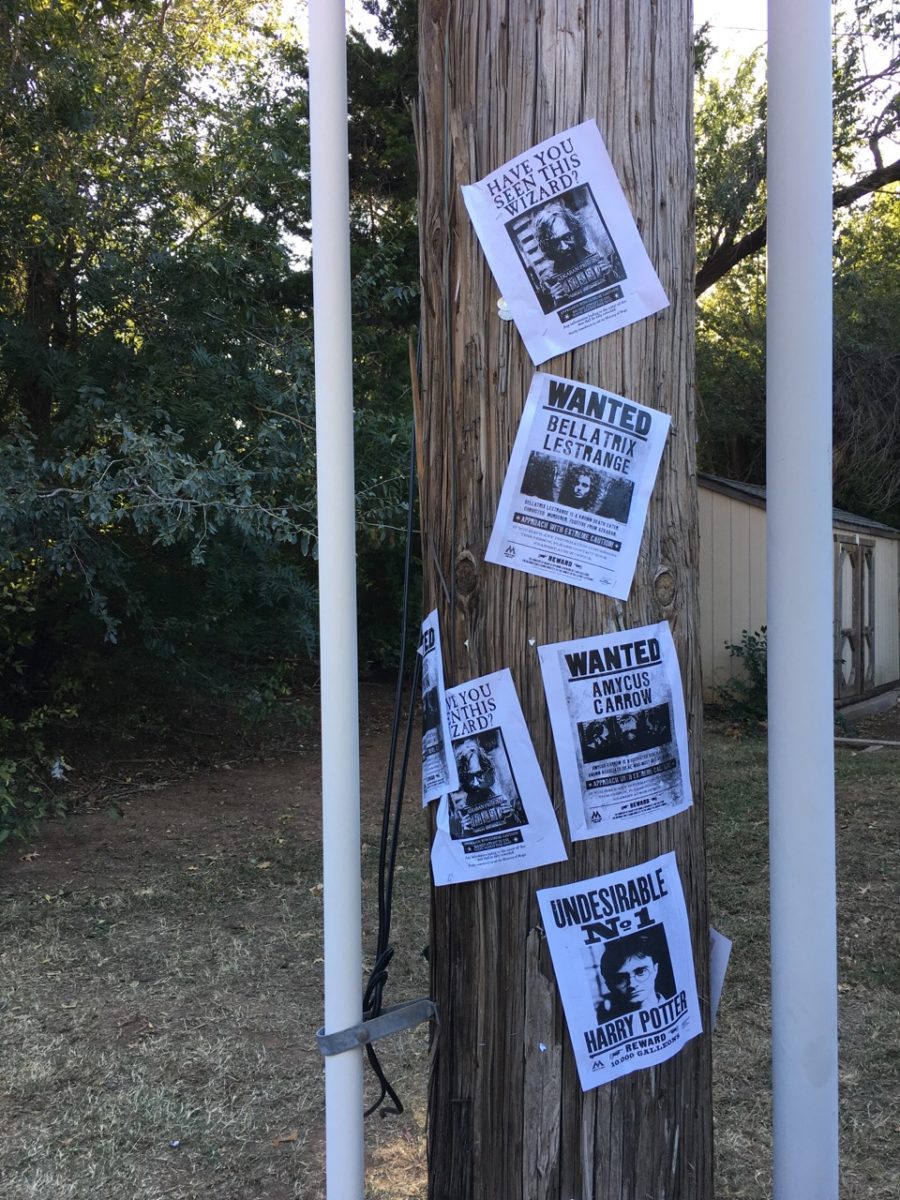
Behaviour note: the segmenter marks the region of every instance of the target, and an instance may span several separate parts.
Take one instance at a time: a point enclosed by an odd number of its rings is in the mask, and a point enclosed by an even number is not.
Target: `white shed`
[[[703,690],[706,699],[714,700],[716,687],[723,684],[740,668],[725,646],[739,643],[743,631],[755,632],[766,624],[766,489],[701,473],[698,477],[700,528],[700,615]],[[835,578],[835,702],[848,702],[900,682],[900,530],[835,508],[833,518]]]

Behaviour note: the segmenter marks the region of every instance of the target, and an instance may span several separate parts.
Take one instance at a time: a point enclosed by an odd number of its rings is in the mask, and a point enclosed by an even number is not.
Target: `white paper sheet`
[[[631,1072],[669,1059],[702,1030],[687,915],[674,853],[670,853],[623,871],[536,892],[582,1087],[586,1091]]]
[[[595,121],[589,120],[550,138],[510,160],[478,182],[462,188],[464,200],[496,282],[532,358],[536,364],[657,312],[669,302],[650,262]]]
[[[459,787],[455,760],[451,750],[446,708],[441,641],[437,611],[433,610],[422,623],[419,650],[421,658],[422,703],[422,807]]]
[[[711,1030],[715,1030],[718,1009],[727,968],[732,948],[732,941],[710,925],[709,930],[709,963],[710,985],[710,1020]]]
[[[648,505],[671,420],[669,416],[599,388],[540,372],[532,381],[512,453],[486,555],[487,561],[623,599],[628,596],[640,547]]]
[[[664,623],[539,647],[539,656],[572,839],[581,840],[643,826],[681,812],[692,804],[684,701],[678,660],[668,624]]]
[[[553,807],[530,738],[510,671],[505,669],[447,690],[446,701],[450,733],[460,786],[440,801],[431,858],[434,882],[438,886],[501,875],[564,860],[566,853]]]

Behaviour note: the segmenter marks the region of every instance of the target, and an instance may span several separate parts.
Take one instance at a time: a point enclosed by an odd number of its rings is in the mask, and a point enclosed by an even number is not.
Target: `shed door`
[[[835,583],[835,694],[838,699],[847,699],[861,695],[874,688],[874,543],[863,539],[857,541],[838,537],[836,542]]]

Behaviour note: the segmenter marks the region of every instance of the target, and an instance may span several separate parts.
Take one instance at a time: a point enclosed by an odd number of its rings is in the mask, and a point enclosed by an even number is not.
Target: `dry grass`
[[[322,1192],[322,1065],[311,1035],[321,1020],[319,849],[313,829],[249,820],[224,848],[208,837],[178,842],[178,854],[151,841],[125,872],[48,890],[15,883],[0,909],[0,1019],[4,1051],[0,1087],[0,1195],[6,1200],[321,1200]],[[887,1200],[900,1195],[896,1153],[900,993],[896,925],[900,763],[896,757],[841,753],[839,803],[843,1200]],[[718,1187],[720,1200],[765,1200],[770,1194],[769,1030],[764,742],[709,735],[706,756],[713,921],[735,944],[714,1043]],[[385,1066],[408,1110],[401,1118],[374,1116],[368,1123],[368,1200],[421,1200],[425,1195],[423,1148],[427,1038],[422,1029],[382,1044]],[[426,994],[427,880],[421,821],[412,803],[401,849],[394,920],[397,949],[387,1002]],[[370,812],[365,829],[367,912],[375,912],[372,886],[377,818]]]
[[[900,1126],[896,1105],[900,1075],[900,957],[896,924],[897,884],[900,872],[900,757],[885,751],[877,755],[839,750],[837,756],[837,797],[841,1143],[843,1200],[894,1200],[900,1193],[900,1174],[896,1151]],[[714,1105],[716,1132],[717,1193],[722,1200],[766,1200],[771,1196],[770,989],[765,741],[708,734],[705,755],[712,920],[735,941],[714,1041]]]
[[[118,826],[100,818],[104,844],[76,846],[60,887],[8,890],[0,910],[0,1020],[4,1050],[0,1087],[0,1196],[5,1200],[302,1200],[323,1197],[322,1064],[313,1036],[321,1020],[321,859],[317,812],[302,814],[297,803],[264,819],[266,769],[243,771],[240,780],[250,800],[245,815],[221,811],[223,786],[212,787],[208,807],[171,828],[161,819],[140,838],[141,804],[157,805],[157,797],[131,804],[125,870],[115,849]],[[424,1108],[419,1096],[427,1034],[421,1030],[394,1041],[385,1051],[391,1079],[409,1105],[403,1117],[370,1121],[371,1197],[422,1195]],[[421,827],[413,808],[396,882],[398,924],[421,924],[428,879],[418,843]],[[427,994],[427,967],[420,953],[426,939],[417,932],[410,948],[398,950],[390,978],[400,997]],[[363,853],[367,913],[375,911],[374,876],[378,822],[370,813]],[[117,860],[108,877],[89,859],[93,850]],[[36,866],[54,853],[37,844]]]

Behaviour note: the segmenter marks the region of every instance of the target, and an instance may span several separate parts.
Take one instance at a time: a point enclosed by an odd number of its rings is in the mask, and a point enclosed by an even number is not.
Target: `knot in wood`
[[[474,558],[469,551],[462,551],[457,559],[455,580],[457,596],[463,600],[469,600],[477,589],[478,577],[477,568]]]
[[[657,601],[661,608],[665,609],[671,607],[675,599],[676,585],[674,575],[668,567],[664,567],[657,571],[654,581],[654,593]]]

